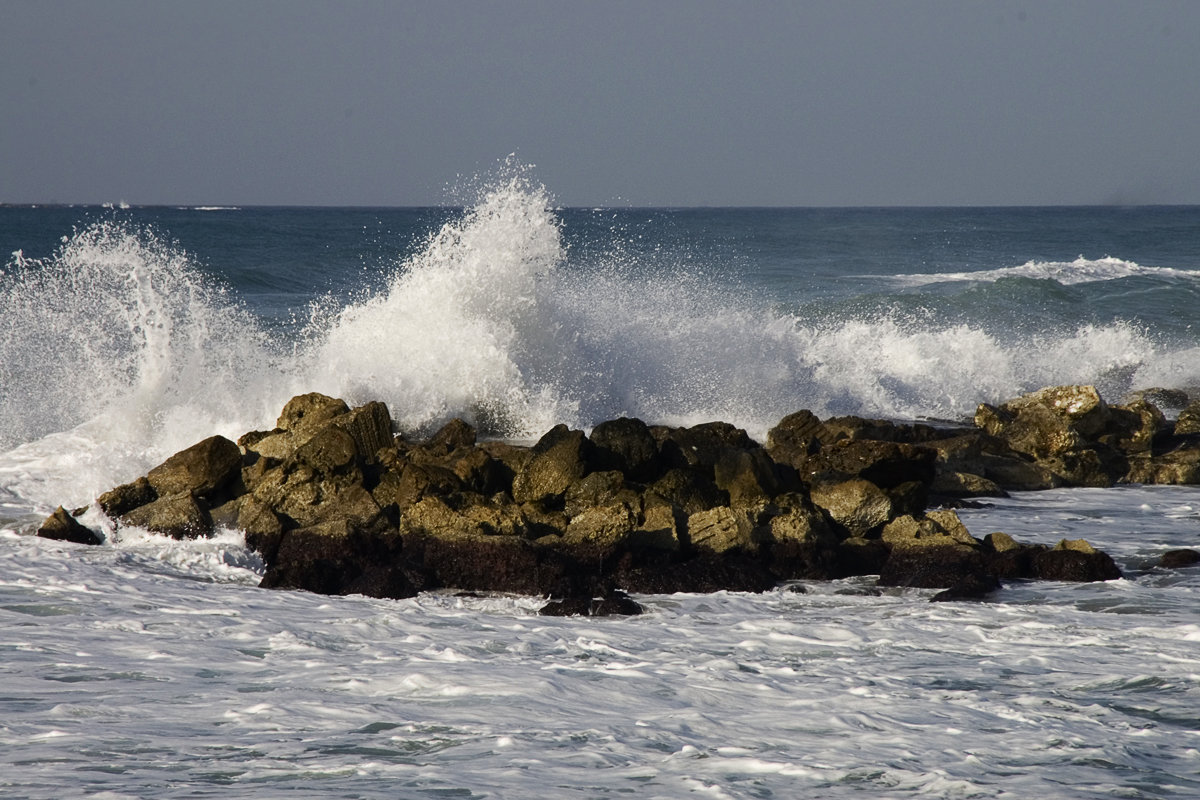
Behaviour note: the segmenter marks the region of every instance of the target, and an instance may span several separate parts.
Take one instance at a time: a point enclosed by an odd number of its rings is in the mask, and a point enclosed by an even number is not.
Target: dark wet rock
[[[959,544],[930,544],[919,546],[901,546],[892,548],[880,572],[879,585],[918,588],[950,588],[968,582],[983,582],[995,579],[979,549]]]
[[[666,459],[660,454],[659,447],[648,426],[637,418],[620,418],[600,423],[591,431],[590,439],[594,446],[595,458],[598,470],[619,470],[632,481],[640,483],[650,483],[663,474],[669,466]]]
[[[139,527],[177,539],[185,539],[211,536],[213,529],[212,519],[206,507],[201,504],[190,491],[182,491],[170,495],[162,496],[152,502],[134,509],[119,517],[119,521],[125,525]]]
[[[818,452],[824,444],[830,444],[836,439],[811,411],[802,410],[786,416],[768,432],[766,450],[777,463],[789,465],[796,469],[802,469],[808,457]]]
[[[724,422],[709,422],[686,428],[670,429],[666,435],[666,440],[674,444],[678,454],[686,465],[711,470],[724,454],[732,450],[748,450],[757,446],[744,430]]]
[[[134,509],[152,502],[158,498],[158,493],[150,484],[147,478],[143,476],[130,483],[124,484],[100,495],[97,502],[103,512],[110,517],[116,518]]]
[[[423,449],[434,455],[444,456],[461,449],[473,448],[477,440],[477,433],[474,427],[460,418],[454,418],[440,429],[423,445]]]
[[[1172,550],[1164,553],[1159,562],[1159,566],[1166,569],[1178,569],[1193,566],[1200,563],[1200,551],[1193,549],[1188,548]]]
[[[48,539],[86,545],[100,545],[105,541],[102,535],[83,525],[61,506],[58,506],[53,513],[42,522],[37,531],[37,536]]]
[[[264,588],[301,589],[321,594],[334,595],[361,594],[375,597],[400,598],[415,596],[424,586],[419,581],[414,583],[405,563],[402,542],[398,535],[362,529],[344,518],[289,531],[281,536],[261,584]]]
[[[953,586],[936,594],[931,598],[931,602],[944,602],[982,600],[1001,588],[1000,582],[993,574],[969,575]]]
[[[643,613],[642,607],[627,594],[619,590],[614,590],[601,597],[573,597],[549,602],[539,610],[539,614],[546,616],[631,616]]]
[[[846,577],[866,575],[879,575],[889,556],[890,550],[881,540],[855,536],[843,540],[839,543],[836,553],[836,577]]]
[[[1082,582],[1103,581],[1119,579],[1123,576],[1118,567],[1107,554],[1094,548],[1084,540],[1062,540],[1055,548],[1036,553],[1032,558],[1033,577],[1043,580]]]
[[[763,448],[754,447],[747,449],[730,449],[720,455],[713,466],[715,485],[729,496],[730,505],[737,508],[757,506],[767,502],[784,488],[786,477]],[[798,488],[799,480],[794,477],[787,488],[792,489]]]
[[[661,478],[649,487],[649,491],[661,497],[687,515],[722,505],[729,505],[730,501],[728,493],[718,488],[711,477],[700,471],[677,468],[669,471]]]

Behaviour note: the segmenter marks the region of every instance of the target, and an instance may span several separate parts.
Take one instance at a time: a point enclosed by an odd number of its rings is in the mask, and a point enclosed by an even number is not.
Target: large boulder
[[[860,478],[834,483],[823,483],[812,487],[810,494],[812,502],[827,513],[830,518],[845,530],[848,537],[866,537],[875,532],[898,514],[890,496],[872,482]]]
[[[1093,547],[1085,540],[1063,540],[1054,548],[1037,553],[1033,558],[1034,577],[1043,580],[1082,582],[1103,581],[1120,579],[1123,575],[1109,555]]]
[[[560,424],[544,435],[531,449],[531,456],[515,475],[512,490],[513,497],[518,503],[531,502],[543,502],[561,498],[571,484],[584,476],[588,471],[594,448],[591,442],[581,431],[569,429],[566,425]]]
[[[619,418],[610,421],[602,422],[593,429],[589,438],[594,446],[595,458],[598,468],[604,470],[618,470],[634,482],[649,483],[658,478],[669,466],[661,455],[656,441],[645,423],[635,418]]]
[[[210,495],[239,475],[242,465],[242,454],[237,444],[221,436],[213,436],[173,455],[146,474],[146,480],[159,497],[187,491],[197,496]]]
[[[186,539],[210,536],[213,531],[213,523],[207,508],[189,491],[181,491],[173,494],[162,496],[152,502],[134,509],[119,517],[119,521],[125,525],[144,528],[151,531],[177,539]]]

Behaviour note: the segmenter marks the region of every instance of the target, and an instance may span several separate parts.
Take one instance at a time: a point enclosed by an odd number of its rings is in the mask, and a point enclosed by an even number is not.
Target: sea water
[[[406,434],[421,435],[460,415],[491,436],[527,441],[560,421],[582,429],[621,414],[673,425],[725,419],[760,437],[791,411],[962,422],[977,406],[1049,384],[1094,382],[1112,401],[1135,389],[1200,387],[1200,208],[912,209],[563,209],[524,172],[491,179],[465,208],[395,209],[195,208],[0,208],[0,406],[0,793],[15,797],[792,797],[1196,797],[1200,787],[1200,569],[1161,570],[1156,559],[1169,548],[1200,547],[1200,487],[1133,487],[1024,493],[959,513],[976,537],[998,529],[1030,543],[1082,537],[1113,554],[1127,577],[1102,584],[1011,583],[984,603],[929,604],[930,590],[877,590],[870,578],[786,585],[765,594],[641,596],[645,615],[630,619],[539,618],[539,598],[432,593],[402,601],[258,590],[262,564],[234,531],[181,543],[127,527],[115,532],[93,508],[83,519],[108,531],[107,544],[89,549],[31,535],[54,505],[79,506],[203,437],[269,427],[290,395],[315,389],[357,403],[382,399]]]

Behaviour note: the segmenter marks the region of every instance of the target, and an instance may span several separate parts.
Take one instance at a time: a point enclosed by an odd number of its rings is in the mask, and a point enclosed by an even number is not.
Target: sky
[[[455,189],[515,154],[562,206],[784,206],[1200,204],[1200,0],[740,0],[374,1],[254,0],[0,0],[0,203],[426,205],[456,202]]]

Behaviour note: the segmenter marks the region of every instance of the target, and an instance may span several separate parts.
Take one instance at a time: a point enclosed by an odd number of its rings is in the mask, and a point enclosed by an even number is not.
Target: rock
[[[629,535],[628,543],[632,551],[659,551],[667,553],[676,553],[680,550],[679,525],[675,510],[670,504],[652,495],[643,501],[643,510],[639,523]]]
[[[767,502],[782,490],[774,462],[763,448],[754,448],[739,450],[730,449],[721,454],[714,465],[714,481],[717,487],[728,494],[730,505],[736,508],[753,507]]]
[[[37,530],[37,536],[48,539],[86,545],[101,545],[104,541],[103,536],[80,523],[69,513],[62,506],[58,506],[53,513],[44,520]]]
[[[719,506],[731,504],[728,493],[718,489],[712,478],[699,471],[677,468],[669,471],[661,478],[649,487],[649,491],[657,495],[681,510],[684,515],[688,515]]]
[[[332,420],[350,411],[348,405],[342,400],[314,392],[293,397],[283,408],[276,425],[278,429],[295,433],[317,429]]]
[[[552,601],[541,608],[538,613],[545,616],[605,616],[616,615],[629,616],[643,613],[642,607],[621,590],[614,590],[601,597],[574,597]]]
[[[1195,565],[1200,563],[1200,551],[1188,548],[1172,550],[1164,553],[1159,562],[1159,566],[1166,569],[1179,569]]]
[[[489,496],[501,492],[511,492],[514,474],[507,464],[484,451],[475,447],[465,448],[461,447],[451,452],[463,453],[452,461],[450,467],[455,476],[459,479],[465,489]]]
[[[979,584],[996,583],[995,577],[990,573],[980,550],[959,544],[932,544],[925,546],[912,546],[894,547],[889,554],[880,572],[878,585],[920,588],[949,588],[967,584]]]
[[[890,554],[889,548],[880,540],[855,536],[845,539],[839,543],[837,551],[837,577],[846,577],[864,575],[875,575],[880,573]]]
[[[822,423],[806,411],[790,415],[773,428],[765,450],[738,428],[720,421],[676,430],[623,418],[598,424],[589,436],[559,424],[531,447],[477,439],[474,427],[454,419],[420,445],[393,436],[390,415],[381,402],[350,409],[340,400],[312,393],[289,400],[274,430],[245,434],[238,445],[215,436],[173,456],[145,477],[103,494],[100,506],[122,522],[177,536],[207,535],[215,524],[238,527],[266,564],[263,586],[400,598],[434,587],[553,596],[546,613],[630,613],[637,605],[621,592],[763,591],[790,580],[878,574],[882,584],[948,589],[938,599],[979,598],[997,586],[997,577],[1096,579],[1116,571],[1109,558],[1078,542],[1049,547],[1020,545],[999,532],[977,542],[952,511],[926,511],[930,486],[969,496],[1002,491],[998,474],[1036,484],[1089,481],[1120,470],[1186,470],[1200,464],[1199,441],[1156,432],[1154,408],[1133,406],[1106,409],[1107,423],[1098,427],[1049,394],[1027,404],[1036,418],[1055,418],[1083,443],[1033,459],[995,435],[848,417]],[[1026,414],[1025,407],[1004,405],[995,414],[1011,422]],[[62,510],[43,527],[71,528],[74,520]]]
[[[608,504],[624,494],[626,500],[637,496],[626,488],[625,477],[622,472],[615,470],[607,470],[598,472],[593,472],[571,484],[564,494],[564,511],[569,517],[573,517],[593,508]]]
[[[931,493],[944,497],[955,498],[982,497],[1008,497],[1008,493],[998,483],[976,474],[949,471],[945,472],[939,471],[930,488]]]
[[[874,483],[860,478],[841,482],[815,485],[811,490],[811,499],[814,504],[828,513],[831,519],[846,530],[851,537],[866,536],[891,520],[896,514],[891,498]]]
[[[751,550],[755,543],[752,539],[749,526],[739,519],[732,508],[723,505],[715,508],[691,514],[688,518],[687,527],[689,542],[693,548],[721,556],[733,550]]]
[[[687,465],[709,469],[729,450],[747,450],[757,446],[744,430],[724,422],[709,422],[686,428],[670,429],[667,435],[668,440],[675,444],[681,457]]]
[[[647,425],[637,418],[620,418],[600,423],[594,428],[589,438],[594,446],[597,468],[604,470],[618,470],[634,482],[643,483],[653,482],[666,471],[668,465],[660,454],[658,446]]]
[[[1134,391],[1122,399],[1122,403],[1130,404],[1143,400],[1160,408],[1183,409],[1189,404],[1189,397],[1187,392],[1181,390],[1157,387]]]
[[[1056,488],[1064,486],[1064,480],[1045,466],[1021,458],[990,455],[985,455],[981,458],[984,469],[983,476],[1008,491],[1035,491]]]
[[[1108,555],[1091,547],[1085,540],[1063,540],[1056,548],[1036,553],[1032,558],[1033,577],[1043,580],[1082,582],[1102,581],[1120,579],[1123,575]]]
[[[929,485],[934,479],[938,452],[928,447],[899,443],[866,440],[840,440],[808,460],[806,480],[811,483],[850,478],[858,478],[868,481],[885,490],[913,482]]]
[[[200,496],[210,495],[240,474],[242,463],[242,456],[238,445],[222,436],[213,436],[175,454],[147,474],[146,479],[159,497],[187,492]]]
[[[1111,408],[1112,423],[1111,431],[1099,436],[1098,441],[1126,454],[1149,452],[1157,435],[1167,427],[1166,419],[1158,408],[1143,398],[1131,403]]]
[[[991,575],[970,575],[951,587],[936,594],[931,598],[931,602],[939,602],[973,600],[982,600],[1001,587],[999,580]]]
[[[593,507],[571,517],[561,543],[575,551],[598,557],[610,557],[626,544],[637,522],[637,514],[625,502],[613,502],[607,505]]]
[[[422,532],[411,533],[402,526],[406,560],[419,570],[429,588],[450,587],[466,591],[502,591],[530,595],[560,594],[568,597],[581,593],[571,577],[573,566],[546,548],[538,548],[530,540],[517,536],[502,536],[461,532],[453,536],[426,535]]]
[[[1131,457],[1128,462],[1128,469],[1122,480],[1129,483],[1172,485],[1191,485],[1200,484],[1200,446],[1185,446],[1160,455],[1144,455]]]
[[[560,424],[543,436],[531,449],[530,460],[515,474],[512,490],[513,497],[518,503],[531,502],[543,502],[552,498],[560,498],[570,485],[586,474],[593,449],[591,442],[581,431],[571,430]]]
[[[136,508],[158,499],[158,494],[145,477],[141,477],[130,483],[124,484],[100,495],[97,502],[106,515],[112,518],[118,517]]]
[[[986,432],[1004,440],[1012,450],[1040,459],[1081,448],[1085,443],[1083,437],[1071,427],[1069,421],[1049,407],[1039,403],[1030,403],[1023,406],[1011,406],[1007,404],[998,408],[982,403],[975,413],[975,423]]]
[[[298,589],[329,595],[363,594],[374,597],[401,598],[415,596],[424,586],[420,579],[415,583],[403,557],[403,545],[399,536],[393,533],[361,530],[345,518],[290,531],[283,534],[261,583],[263,588]]]
[[[436,456],[444,456],[461,449],[473,448],[477,440],[477,433],[474,427],[460,418],[454,418],[435,433],[423,446],[426,451]]]
[[[880,539],[892,548],[901,547],[953,546],[960,545],[974,549],[982,544],[972,537],[954,511],[931,511],[920,517],[904,515],[889,522],[882,528]]]
[[[827,419],[823,424],[830,442],[842,439],[902,443],[922,443],[946,437],[947,433],[936,429],[929,425],[915,424],[901,424],[887,420],[869,419],[856,416],[844,416]]]
[[[1200,401],[1195,401],[1188,404],[1179,414],[1174,429],[1175,435],[1184,435],[1200,433]]]
[[[211,536],[213,529],[212,521],[207,509],[188,491],[182,491],[174,494],[163,496],[152,502],[132,510],[118,518],[121,523],[130,526],[140,527],[176,539],[186,539]]]
[[[347,476],[350,481],[360,480],[360,476],[355,473],[360,455],[359,449],[353,436],[345,430],[338,427],[329,426],[319,430],[301,446],[297,447],[292,457],[296,463],[305,465],[321,476]]]
[[[767,524],[774,570],[782,581],[801,578],[830,579],[839,573],[839,540],[824,516],[801,495],[795,494],[777,498],[776,502],[782,504],[779,513],[770,518]]]
[[[241,499],[238,507],[237,526],[244,534],[247,546],[263,555],[266,561],[272,560],[285,528],[277,514],[267,505],[252,495],[247,495]]]
[[[807,458],[819,451],[824,443],[832,443],[833,437],[816,416],[807,410],[802,410],[786,416],[768,432],[766,450],[777,463],[789,465],[796,469],[802,469]]]
[[[337,416],[330,423],[330,427],[339,428],[350,435],[356,447],[357,454],[364,462],[373,463],[376,459],[376,455],[380,450],[393,448],[392,420],[385,403],[374,401]]]

